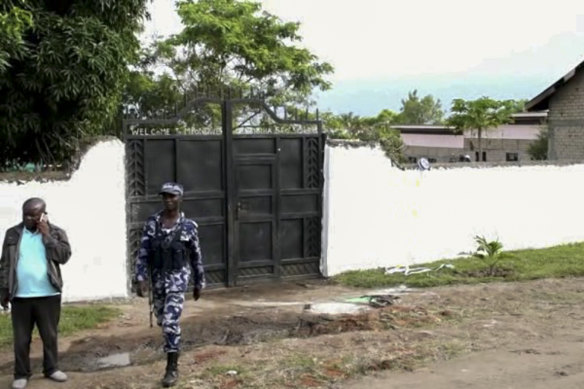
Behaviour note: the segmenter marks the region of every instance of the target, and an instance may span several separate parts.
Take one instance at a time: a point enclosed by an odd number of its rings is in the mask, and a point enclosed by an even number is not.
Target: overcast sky
[[[584,59],[584,0],[559,0],[544,2],[515,0],[260,0],[265,9],[284,20],[301,22],[302,45],[335,67],[334,89],[319,96],[320,106],[337,112],[352,111],[362,114],[372,114],[383,108],[399,109],[401,100],[410,90],[419,89],[422,95],[433,94],[441,99],[447,108],[451,99],[458,97],[471,99],[486,95],[498,98],[531,98],[562,76]],[[174,0],[154,0],[149,7],[153,18],[146,26],[145,37],[156,34],[167,35],[180,31],[180,21],[175,12]]]
[[[518,67],[513,58],[518,56],[518,62],[529,58],[529,68],[524,70],[534,73],[568,70],[584,57],[584,50],[578,47],[555,50],[550,45],[561,43],[563,37],[584,37],[584,0],[558,0],[537,4],[532,0],[492,0],[488,1],[456,0],[263,0],[264,8],[286,21],[300,21],[303,44],[324,60],[331,62],[336,68],[334,80],[368,79],[423,74],[435,74],[472,71],[490,73],[506,70],[500,68],[501,62],[508,62],[511,69]],[[147,34],[158,33],[164,35],[179,31],[180,27],[173,0],[154,0],[151,6],[152,20],[147,26]],[[549,50],[554,52],[550,59]]]

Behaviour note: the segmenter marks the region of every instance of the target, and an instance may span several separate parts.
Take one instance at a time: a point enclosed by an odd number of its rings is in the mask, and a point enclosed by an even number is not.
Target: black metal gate
[[[143,224],[148,216],[160,210],[161,205],[158,193],[161,183],[175,180],[184,186],[183,211],[199,224],[199,231],[208,283],[212,286],[232,286],[253,282],[319,276],[320,272],[324,137],[319,120],[282,119],[260,99],[227,99],[197,98],[170,119],[128,119],[123,122],[126,146],[129,252],[131,268],[135,259]],[[246,133],[246,129],[235,132],[234,110],[242,106],[253,106],[273,122],[275,130],[270,133]],[[216,115],[220,118],[217,132],[204,135],[185,124],[185,117],[196,108],[214,106]],[[284,133],[277,129],[286,126],[314,127],[311,133]]]

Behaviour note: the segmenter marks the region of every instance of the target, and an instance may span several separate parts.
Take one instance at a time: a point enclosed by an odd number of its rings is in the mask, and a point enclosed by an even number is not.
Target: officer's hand
[[[7,288],[4,288],[0,289],[0,304],[5,310],[8,309],[8,306],[10,298],[10,294],[8,289]]]
[[[138,281],[137,288],[136,292],[138,297],[146,297],[146,296],[148,293],[148,282],[144,280],[145,281]]]
[[[193,293],[193,297],[196,302],[200,297],[201,295],[201,289],[197,288],[194,288]]]

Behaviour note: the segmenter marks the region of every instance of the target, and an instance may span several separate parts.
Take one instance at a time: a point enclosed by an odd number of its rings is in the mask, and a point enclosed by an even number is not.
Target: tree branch
[[[257,116],[263,111],[260,109],[252,115],[240,123],[236,126],[234,127],[234,131],[235,130],[242,127],[247,123]]]

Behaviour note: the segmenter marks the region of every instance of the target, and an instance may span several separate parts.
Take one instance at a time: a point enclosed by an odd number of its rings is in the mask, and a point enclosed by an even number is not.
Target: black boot
[[[167,363],[165,375],[162,381],[163,387],[169,387],[173,386],[177,383],[178,377],[178,362],[179,352],[174,352],[172,353],[167,353]]]

